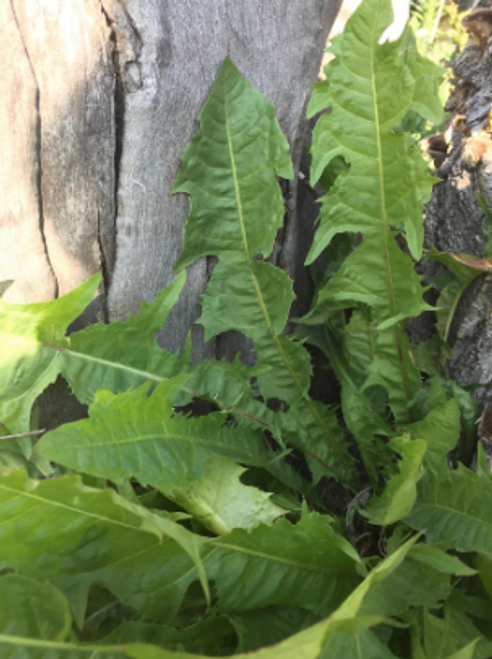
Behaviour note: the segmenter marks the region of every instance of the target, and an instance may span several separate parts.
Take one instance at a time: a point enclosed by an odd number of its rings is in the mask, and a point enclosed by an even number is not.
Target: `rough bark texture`
[[[172,277],[172,266],[180,251],[187,206],[186,197],[169,195],[182,151],[197,128],[197,117],[224,57],[229,56],[246,77],[269,97],[276,107],[280,124],[288,137],[297,174],[307,136],[305,109],[310,92],[310,80],[316,79],[325,40],[340,5],[340,0],[252,0],[50,0],[4,0],[0,5],[0,32],[4,51],[0,64],[0,135],[2,150],[0,181],[1,252],[0,279],[14,279],[5,299],[19,302],[45,300],[63,294],[100,269],[104,275],[101,293],[83,323],[97,316],[110,320],[136,312],[141,300],[149,301]],[[165,348],[178,349],[199,313],[199,303],[212,265],[204,261],[190,268],[187,286],[160,339]],[[298,212],[297,176],[286,191],[289,212],[273,258],[294,276],[302,262],[309,234],[303,213]],[[203,347],[198,336],[195,357],[229,354],[241,346],[233,335]],[[308,295],[309,283],[298,276],[298,291],[302,298]]]
[[[481,41],[472,34],[467,46],[454,62],[455,87],[446,108],[453,114],[446,135],[448,142],[446,158],[436,173],[442,180],[435,187],[426,212],[426,246],[454,253],[465,253],[478,258],[483,257],[486,244],[488,223],[475,196],[478,192],[492,212],[492,143],[490,134],[491,126],[492,80],[492,39]],[[464,384],[489,382],[492,378],[492,277],[484,273],[468,290],[456,310],[449,337],[453,350],[453,357],[447,364],[448,375]],[[429,278],[439,273],[439,266],[426,262],[422,267]],[[480,389],[475,396],[483,404],[492,399],[491,390]]]

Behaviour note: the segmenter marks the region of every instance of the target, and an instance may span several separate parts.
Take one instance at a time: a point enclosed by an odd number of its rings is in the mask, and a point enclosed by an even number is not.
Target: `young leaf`
[[[61,464],[97,477],[107,478],[119,485],[134,477],[142,486],[152,486],[178,503],[216,534],[228,533],[234,528],[252,528],[261,523],[270,523],[285,512],[270,501],[270,495],[242,484],[238,478],[245,471],[234,462],[268,469],[271,462],[275,474],[279,470],[273,466],[273,456],[266,451],[259,434],[254,431],[223,426],[225,420],[222,414],[210,415],[197,418],[186,418],[175,413],[167,399],[182,382],[182,377],[161,383],[149,398],[149,385],[115,396],[106,391],[99,392],[90,410],[90,418],[66,425],[44,436],[37,445],[37,453]]]
[[[197,578],[197,568],[206,587],[199,555],[201,540],[182,527],[144,508],[130,504],[112,490],[98,490],[85,487],[78,476],[69,476],[41,481],[31,481],[22,470],[1,475],[0,484],[0,517],[2,521],[2,532],[0,545],[0,568],[13,568],[28,575],[53,582],[67,596],[79,625],[83,618],[88,590],[92,584],[104,584],[123,602],[145,612],[150,618],[166,620],[174,615],[188,585]]]
[[[214,255],[219,258],[203,300],[203,313],[199,322],[204,326],[206,338],[231,329],[239,330],[254,342],[259,364],[270,368],[258,376],[258,386],[265,399],[273,398],[285,401],[290,407],[303,406],[296,418],[299,424],[290,439],[295,438],[295,445],[313,454],[334,474],[345,480],[353,478],[353,467],[340,432],[332,433],[337,424],[335,414],[326,408],[322,411],[307,396],[311,373],[309,356],[303,346],[282,335],[293,299],[292,283],[286,273],[263,261],[254,260],[259,255],[268,258],[273,248],[276,232],[281,226],[284,213],[281,193],[275,176],[292,177],[292,172],[287,143],[276,121],[273,107],[265,97],[244,79],[230,60],[226,58],[219,72],[214,86],[200,116],[201,127],[183,154],[183,162],[173,190],[190,195],[191,208],[186,225],[183,251],[175,266],[179,270],[201,257]],[[314,475],[318,481],[320,473],[318,468]],[[327,450],[332,458],[326,461]]]
[[[399,466],[399,474],[389,479],[382,495],[371,500],[368,507],[360,512],[372,523],[386,526],[395,523],[408,515],[414,506],[417,495],[417,483],[419,479],[421,466],[427,447],[427,442],[423,440],[411,440],[405,437],[391,439],[390,446],[402,456]]]
[[[30,430],[29,423],[31,408],[35,400],[48,385],[55,381],[61,369],[60,354],[51,349],[50,345],[67,346],[66,329],[84,310],[94,297],[101,277],[96,275],[62,298],[50,302],[21,305],[8,303],[0,299],[0,338],[2,367],[0,385],[0,420],[13,433],[22,433]]]

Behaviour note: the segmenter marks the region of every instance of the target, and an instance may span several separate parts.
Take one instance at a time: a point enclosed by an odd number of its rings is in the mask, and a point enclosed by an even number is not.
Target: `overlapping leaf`
[[[38,617],[36,626],[30,620],[27,625],[16,619],[16,607],[9,607],[6,599],[0,605],[0,616],[7,628],[6,633],[0,633],[0,658],[7,659],[17,652],[22,656],[28,656],[34,659],[42,659],[49,654],[54,659],[83,659],[100,655],[106,659],[121,659],[125,657],[140,659],[205,659],[205,655],[177,653],[156,645],[145,644],[141,642],[114,645],[94,644],[81,644],[69,637],[67,621],[67,605],[53,591],[52,586],[40,585],[31,581],[23,583],[18,581],[15,585],[17,589],[16,598],[26,601],[30,595],[47,597],[51,599],[51,608],[44,607],[37,610]],[[386,578],[400,565],[412,543],[403,547],[373,570],[360,586],[354,591],[328,619],[296,634],[276,645],[258,650],[255,654],[256,659],[284,659],[292,657],[301,657],[305,659],[318,659],[335,631],[350,630],[352,625],[360,632],[377,622],[376,617],[357,618],[362,601],[374,586]],[[57,638],[44,640],[41,629],[54,629],[57,633]],[[250,653],[233,655],[239,659],[247,659]]]
[[[150,485],[178,503],[215,533],[227,533],[234,528],[252,528],[261,523],[270,523],[285,512],[270,501],[270,495],[242,484],[239,477],[245,471],[235,463],[272,469],[275,474],[289,474],[288,467],[282,470],[265,448],[260,435],[250,430],[224,426],[225,416],[220,414],[189,418],[175,414],[168,400],[169,396],[183,382],[181,377],[160,384],[151,396],[147,398],[148,386],[116,396],[106,391],[99,392],[90,410],[90,419],[68,424],[44,436],[37,446],[37,452],[46,458],[93,476],[107,478],[119,485],[134,477],[142,486]]]
[[[31,481],[23,471],[2,474],[0,481],[0,568],[13,568],[28,575],[53,582],[66,594],[79,622],[83,617],[88,589],[93,584],[103,584],[125,603],[142,610],[152,618],[165,619],[174,616],[188,585],[197,578],[196,565],[201,570],[199,555],[201,540],[178,525],[141,507],[130,504],[112,490],[98,490],[85,487],[77,475],[39,481]]]

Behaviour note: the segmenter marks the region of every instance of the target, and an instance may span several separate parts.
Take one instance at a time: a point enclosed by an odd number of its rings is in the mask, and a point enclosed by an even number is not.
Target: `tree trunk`
[[[442,252],[463,253],[479,258],[484,257],[487,240],[488,222],[475,196],[480,195],[492,213],[492,142],[490,137],[492,92],[492,40],[472,34],[467,46],[453,63],[455,87],[446,107],[452,114],[449,126],[445,134],[449,143],[445,159],[435,173],[442,180],[434,188],[431,200],[427,207],[425,224],[427,247],[434,247]],[[488,383],[492,378],[492,275],[485,274],[478,278],[465,294],[455,313],[449,337],[453,350],[453,356],[446,366],[448,375],[464,384]],[[440,267],[433,263],[425,263],[423,267],[428,278],[440,273]],[[484,404],[492,399],[491,390],[481,389],[476,392],[477,399]]]
[[[297,186],[297,175],[307,138],[306,106],[310,93],[310,82],[316,78],[326,37],[339,9],[340,0],[253,0],[178,0],[3,0],[0,4],[0,30],[4,52],[0,63],[0,131],[2,156],[0,174],[0,280],[14,280],[4,299],[17,302],[45,301],[65,293],[99,270],[103,275],[101,293],[81,322],[86,323],[98,317],[108,320],[127,317],[171,280],[173,264],[180,251],[188,201],[182,195],[170,196],[170,190],[179,166],[181,153],[197,128],[197,118],[223,59],[229,55],[242,73],[271,99],[290,144],[296,176],[289,184],[286,225],[275,251],[275,259],[294,276],[298,274],[309,240],[304,211],[308,202]],[[199,312],[200,296],[206,286],[210,265],[205,260],[190,268],[187,286],[159,341],[167,349],[179,349]],[[198,333],[194,358],[234,352],[239,344],[234,337],[212,341],[205,347]],[[309,283],[297,276],[299,296],[306,297]]]

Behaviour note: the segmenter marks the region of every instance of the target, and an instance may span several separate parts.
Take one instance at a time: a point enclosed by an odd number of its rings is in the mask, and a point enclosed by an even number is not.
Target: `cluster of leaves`
[[[202,323],[207,338],[238,329],[254,345],[256,364],[210,360],[191,364],[189,344],[180,356],[162,351],[155,339],[185,282],[184,272],[128,321],[93,325],[67,336],[67,329],[94,297],[100,280],[96,276],[60,300],[23,306],[0,302],[2,367],[0,410],[4,433],[0,446],[0,657],[90,657],[162,659],[197,656],[245,656],[253,650],[258,659],[346,657],[436,659],[487,659],[492,653],[490,601],[492,585],[492,476],[481,452],[475,472],[462,465],[450,470],[450,454],[458,443],[474,444],[477,411],[468,393],[442,376],[442,357],[453,301],[467,281],[468,265],[438,254],[452,269],[443,285],[439,335],[424,345],[411,346],[405,332],[405,321],[428,309],[414,264],[422,256],[422,203],[428,199],[433,181],[409,134],[396,130],[410,111],[438,121],[438,68],[418,54],[410,29],[396,42],[378,46],[379,36],[391,21],[390,0],[365,0],[334,44],[326,81],[316,85],[308,113],[322,112],[312,140],[312,183],[325,186],[319,226],[308,261],[326,258],[313,307],[292,336],[283,333],[294,297],[289,277],[267,261],[285,213],[277,177],[292,177],[288,148],[269,103],[226,59],[200,117],[201,127],[185,152],[174,191],[189,194],[191,207],[178,271],[205,255],[219,259],[203,299]],[[81,403],[88,405],[88,417],[59,427],[34,442],[29,433],[35,399],[59,377],[63,377]],[[341,410],[330,408],[310,396],[312,369],[308,343],[324,352],[340,384]],[[327,495],[336,486],[347,509],[344,516]],[[210,413],[197,414],[196,399],[204,400]]]

